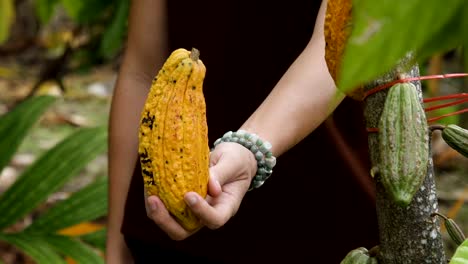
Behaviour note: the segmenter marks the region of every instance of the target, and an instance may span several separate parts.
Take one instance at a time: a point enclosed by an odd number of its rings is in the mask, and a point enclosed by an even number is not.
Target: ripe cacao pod
[[[190,51],[183,49],[177,49],[171,53],[153,81],[141,115],[139,134],[139,154],[146,194],[158,196],[178,222],[187,230],[194,230],[200,227],[200,222],[189,209],[183,199],[186,192],[194,191],[206,198],[209,173],[209,158],[208,131],[206,119],[206,108],[203,90],[203,83],[205,76],[206,68],[200,59],[198,50],[194,49]]]
[[[326,46],[325,55],[326,62],[330,73],[333,79],[336,81],[339,65],[350,30],[349,24],[351,19],[351,11],[352,5],[351,0],[329,0],[327,3],[327,8],[325,18],[324,30]]]
[[[378,167],[381,182],[392,200],[402,207],[408,206],[419,189],[427,173],[427,169],[429,158],[429,144],[428,127],[425,112],[418,97],[416,87],[411,83],[398,83],[391,87],[388,93],[380,120],[378,125],[379,133],[378,137],[380,152],[380,159]]]
[[[468,157],[468,130],[460,127],[454,124],[450,124],[445,127],[442,131],[442,137],[447,144],[455,150],[461,154],[466,157]]]
[[[363,247],[359,247],[350,251],[340,263],[341,264],[378,264],[378,261],[376,257],[371,257],[367,249]]]
[[[325,58],[328,70],[335,83],[338,83],[340,65],[342,57],[344,53],[346,43],[348,38],[351,33],[352,25],[352,0],[328,0],[327,5],[324,26],[324,36],[326,45],[325,48]],[[351,90],[346,91],[346,95],[356,100],[364,100],[364,87],[357,87]]]

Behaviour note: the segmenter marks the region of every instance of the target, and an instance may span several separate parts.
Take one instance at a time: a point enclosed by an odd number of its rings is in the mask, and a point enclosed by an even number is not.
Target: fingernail
[[[194,206],[197,202],[197,197],[193,195],[188,194],[186,197],[186,202],[189,204],[187,205]]]
[[[154,211],[155,211],[157,210],[157,206],[155,201],[151,201],[149,202],[150,204],[150,209]]]

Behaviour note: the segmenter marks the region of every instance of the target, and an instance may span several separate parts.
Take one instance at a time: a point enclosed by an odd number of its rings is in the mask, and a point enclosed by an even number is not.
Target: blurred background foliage
[[[64,256],[73,258],[81,263],[103,263],[102,254],[102,245],[105,240],[103,232],[97,233],[100,229],[104,230],[102,225],[86,223],[107,215],[107,179],[104,174],[78,190],[66,192],[60,201],[45,207],[50,196],[58,191],[90,162],[107,149],[107,130],[105,126],[89,128],[80,128],[44,152],[23,170],[16,180],[2,194],[0,200],[0,210],[2,214],[0,221],[0,240],[9,244],[20,250],[39,263],[65,263]],[[29,98],[17,105],[0,119],[0,171],[9,163],[29,131],[48,108],[56,101],[56,97],[43,95]],[[93,235],[100,243],[95,240],[88,241],[84,235]],[[90,225],[101,228],[89,229]],[[29,222],[24,224],[25,219]]]
[[[0,175],[0,263],[101,263],[105,242],[105,225],[107,205],[107,162],[106,129],[112,93],[127,33],[127,18],[130,0],[0,0],[0,136]],[[464,230],[468,233],[468,209],[464,205],[468,199],[468,160],[445,144],[435,132],[433,139],[433,154],[441,213],[455,219]],[[463,72],[466,67],[463,51],[458,48],[433,55],[420,64],[421,75]],[[466,92],[467,78],[423,81],[424,98]],[[466,114],[441,119],[437,123],[456,123],[467,129],[468,119]],[[466,103],[428,113],[428,118],[456,111],[468,107]],[[447,250],[454,251],[453,245],[449,240],[444,232]],[[382,54],[387,50],[379,49]],[[38,188],[43,191],[34,192]]]
[[[0,135],[0,208],[2,212],[0,219],[0,263],[102,263],[105,246],[105,220],[107,212],[107,122],[111,96],[127,30],[127,17],[129,9],[129,0],[76,1],[72,0],[0,0]]]

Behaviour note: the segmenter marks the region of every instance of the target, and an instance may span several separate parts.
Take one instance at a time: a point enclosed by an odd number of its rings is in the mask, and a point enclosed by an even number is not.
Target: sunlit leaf
[[[107,229],[103,228],[105,229],[102,229],[93,233],[87,234],[80,237],[80,239],[89,244],[103,251],[105,250],[106,242],[106,233]]]
[[[463,51],[464,61],[465,68],[465,72],[468,72],[468,45],[467,43],[464,47]]]
[[[100,177],[97,181],[91,184],[78,191],[67,199],[60,202],[46,212],[32,223],[26,230],[26,232],[43,233],[53,233],[57,231],[86,221],[92,221],[107,214],[107,177]]]
[[[50,105],[56,101],[56,98],[51,96],[39,96],[37,97],[32,97],[24,101],[7,113],[0,117],[0,171],[7,165],[32,127],[36,124],[41,115],[47,110]]]
[[[28,235],[23,233],[11,234],[0,234],[0,240],[4,241],[14,246],[22,251],[35,260],[39,264],[66,264],[65,260],[59,255],[57,254],[51,246],[45,243],[41,237],[33,236]]]
[[[105,226],[106,225],[97,223],[86,221],[88,222],[82,222],[78,224],[59,230],[57,233],[61,235],[72,236],[81,236],[93,233],[105,228]]]
[[[450,264],[463,264],[468,262],[468,239],[458,246],[449,263]]]
[[[399,0],[353,0],[353,29],[345,50],[342,65],[340,78],[338,85],[341,90],[345,91],[378,77],[395,66],[408,52],[414,52],[417,58],[421,60],[434,53],[456,47],[462,40],[467,38],[466,29],[468,18],[463,10],[467,10],[468,1],[462,0],[441,1],[437,0],[415,0],[411,1]]]
[[[55,235],[50,235],[44,237],[43,241],[52,247],[59,252],[65,255],[70,257],[74,260],[79,263],[94,264],[99,264],[104,263],[104,259],[95,252],[92,248],[88,246],[76,239],[70,237]]]
[[[108,59],[113,57],[119,51],[122,46],[124,39],[125,34],[127,30],[127,17],[128,17],[130,1],[128,0],[119,0],[117,9],[111,22],[103,34],[102,39],[100,45],[100,52],[103,57]]]
[[[101,16],[104,10],[115,2],[111,0],[101,0],[97,1],[91,0],[82,0],[78,1],[76,0],[60,0],[64,8],[67,13],[75,22],[83,24],[89,23],[93,21],[97,18]]]
[[[35,3],[35,10],[38,17],[40,21],[44,24],[48,22],[54,13],[56,7],[59,0],[36,0]]]
[[[77,239],[69,237],[51,234],[39,235],[33,235],[22,232],[18,233],[8,234],[0,234],[0,239],[16,247],[28,255],[39,264],[57,264],[66,263],[65,259],[61,256],[67,256],[79,263],[99,264],[104,263],[103,259],[94,249]]]
[[[452,113],[460,109],[459,108],[458,106],[451,106],[449,107],[443,108],[432,111],[426,114],[428,118],[434,117],[438,117],[443,115]],[[460,122],[460,116],[458,115],[451,115],[438,120],[437,123],[440,124],[444,125],[453,124],[459,124]]]
[[[14,1],[12,0],[0,0],[0,44],[4,43],[8,38],[9,37],[11,25],[13,24],[15,17]]]
[[[66,138],[54,147],[45,153],[23,172],[21,176],[0,198],[0,229],[9,226],[32,210],[41,203],[51,194],[60,188],[71,178],[77,175],[79,171],[85,167],[88,163],[107,148],[107,129],[104,127],[96,128],[84,128],[79,130]]]

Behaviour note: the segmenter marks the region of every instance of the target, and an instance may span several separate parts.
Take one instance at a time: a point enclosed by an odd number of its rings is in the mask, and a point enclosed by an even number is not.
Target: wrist
[[[253,133],[250,133],[244,130],[239,130],[234,132],[230,131],[226,133],[214,143],[215,147],[219,144],[223,142],[230,142],[237,143],[241,145],[250,151],[253,155],[257,163],[257,169],[255,174],[252,180],[250,185],[249,190],[262,186],[265,181],[269,178],[272,173],[273,168],[276,164],[276,159],[271,152],[272,146],[269,142],[261,138],[257,135]]]

